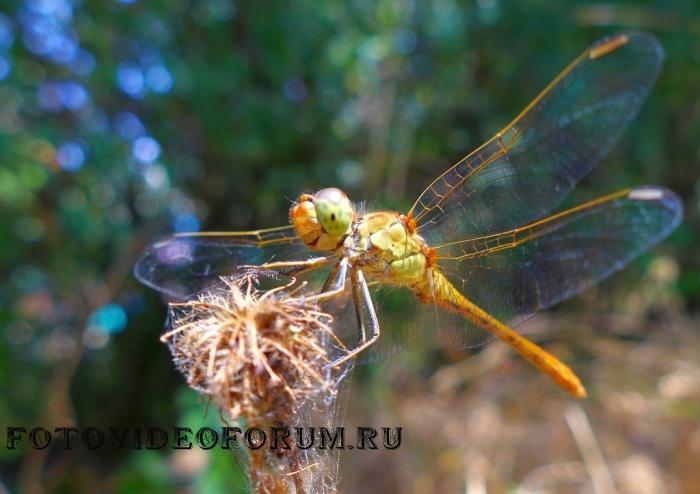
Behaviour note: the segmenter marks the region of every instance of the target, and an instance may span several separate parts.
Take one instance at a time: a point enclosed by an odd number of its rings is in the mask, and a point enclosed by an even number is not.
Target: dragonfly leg
[[[288,275],[297,275],[306,271],[313,270],[328,263],[330,259],[329,257],[318,257],[300,261],[281,261],[265,263],[256,267],[263,269],[268,269],[282,272]]]
[[[347,274],[347,261],[345,264],[344,273],[340,273],[341,270],[342,260],[335,264],[327,277],[321,290],[321,293],[326,292],[333,291],[339,287],[343,282],[344,284],[344,279]]]
[[[352,270],[351,276],[352,278],[352,290],[358,325],[358,329],[361,343],[355,348],[343,356],[331,363],[329,367],[336,367],[341,365],[356,356],[376,342],[380,335],[380,327],[369,291],[367,283],[361,270]],[[366,337],[369,329],[369,338]],[[366,319],[365,314],[368,316]]]
[[[344,292],[349,262],[347,258],[342,258],[334,267],[328,277],[321,291],[317,294],[305,297],[305,301],[322,302],[334,298],[343,292]]]

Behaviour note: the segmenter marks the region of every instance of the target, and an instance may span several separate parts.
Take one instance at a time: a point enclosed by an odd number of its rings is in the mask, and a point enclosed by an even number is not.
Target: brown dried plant
[[[303,289],[303,284],[292,290],[293,283],[265,291],[259,289],[257,283],[260,273],[249,273],[237,278],[222,278],[222,283],[215,288],[202,292],[189,301],[169,304],[169,329],[161,338],[170,348],[175,364],[185,377],[189,386],[208,396],[218,408],[223,420],[244,421],[248,427],[287,426],[296,421],[295,415],[307,400],[336,394],[340,378],[326,369],[332,358],[329,349],[343,349],[342,343],[334,336],[331,327],[333,318],[303,296],[297,296]],[[290,476],[297,493],[304,492],[302,476],[294,474],[306,468],[293,445],[289,457],[289,473],[280,474],[278,469],[269,468],[274,455],[264,448],[250,451],[250,476],[255,492],[290,492]]]

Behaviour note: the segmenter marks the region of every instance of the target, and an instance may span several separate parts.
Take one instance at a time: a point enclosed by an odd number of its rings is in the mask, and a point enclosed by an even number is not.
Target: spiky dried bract
[[[216,288],[199,294],[195,299],[187,302],[170,304],[170,329],[160,339],[168,343],[176,364],[191,387],[210,396],[221,410],[233,421],[243,418],[250,424],[286,424],[305,397],[321,391],[333,393],[335,388],[330,374],[323,369],[331,361],[324,341],[335,340],[330,327],[333,318],[302,297],[294,297],[282,287],[262,292],[256,286],[256,277],[249,274],[238,278],[222,278],[222,284]]]

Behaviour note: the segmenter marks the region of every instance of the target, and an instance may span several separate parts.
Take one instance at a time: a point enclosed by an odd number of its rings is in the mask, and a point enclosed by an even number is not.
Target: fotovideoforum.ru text
[[[7,426],[5,437],[5,448],[10,450],[30,448],[35,449],[44,449],[51,446],[66,450],[81,448],[92,450],[103,448],[130,449],[186,449],[199,448],[205,450],[216,448],[231,449],[244,447],[253,450],[267,447],[273,450],[297,449],[347,449],[370,450],[382,448],[392,450],[401,446],[402,427],[359,427],[349,430],[343,427],[330,428],[324,427],[273,427],[269,428],[253,427],[242,429],[238,427],[203,427],[194,431],[188,427],[174,427],[168,430],[157,427],[87,427],[80,429],[76,427],[58,427],[52,431],[42,426],[30,427]]]

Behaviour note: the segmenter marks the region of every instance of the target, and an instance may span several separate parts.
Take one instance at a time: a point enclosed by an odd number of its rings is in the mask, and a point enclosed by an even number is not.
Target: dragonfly
[[[418,197],[408,212],[366,211],[353,204],[342,190],[333,187],[300,195],[290,208],[290,225],[245,232],[198,232],[177,234],[149,246],[135,265],[135,276],[146,285],[169,297],[183,298],[242,266],[256,266],[291,276],[324,271],[325,283],[311,295],[321,304],[345,294],[352,303],[357,316],[357,344],[333,363],[338,366],[381,342],[382,317],[373,296],[383,287],[397,287],[410,293],[415,304],[438,316],[437,329],[462,348],[481,345],[491,335],[498,337],[574,397],[584,398],[587,392],[576,374],[560,359],[513,329],[519,322],[598,283],[668,236],[681,223],[683,204],[674,192],[659,186],[629,187],[563,210],[558,208],[570,192],[606,155],[638,111],[658,76],[663,60],[663,49],[651,34],[640,32],[618,34],[598,40],[566,67],[510,124],[436,178]]]

